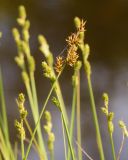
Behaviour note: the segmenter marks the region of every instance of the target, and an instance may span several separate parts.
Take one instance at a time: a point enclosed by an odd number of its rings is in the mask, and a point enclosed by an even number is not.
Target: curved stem
[[[123,134],[122,140],[121,144],[118,155],[117,156],[117,160],[121,159],[120,158],[121,153],[123,149],[125,138],[124,132]]]

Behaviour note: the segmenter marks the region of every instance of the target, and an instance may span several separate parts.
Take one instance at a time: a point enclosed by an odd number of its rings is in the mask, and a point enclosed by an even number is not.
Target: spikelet
[[[75,46],[73,46],[69,48],[68,51],[66,60],[67,64],[71,66],[72,67],[76,64],[78,57],[79,57],[76,51],[77,50]]]
[[[62,71],[63,66],[64,62],[63,57],[59,56],[57,57],[56,58],[56,62],[55,67],[54,67],[56,72],[59,73]]]
[[[77,46],[78,45],[80,40],[78,34],[77,33],[73,33],[66,39],[66,43],[67,42],[69,46],[76,45]]]
[[[78,31],[81,32],[85,32],[85,27],[86,21],[83,20],[83,18],[80,22],[80,26],[78,27]]]
[[[18,121],[19,120],[15,120],[15,121],[14,125],[17,131],[17,134],[18,138],[22,139],[23,141],[25,138],[25,130],[23,126],[23,123]]]

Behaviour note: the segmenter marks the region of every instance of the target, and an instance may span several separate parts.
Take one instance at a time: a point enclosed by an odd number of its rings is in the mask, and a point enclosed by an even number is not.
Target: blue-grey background
[[[112,159],[106,121],[105,117],[101,112],[100,108],[103,104],[102,98],[102,93],[105,91],[109,93],[110,97],[110,111],[115,111],[115,117],[114,121],[115,127],[114,138],[116,153],[118,152],[121,141],[122,135],[118,125],[118,120],[122,118],[128,125],[128,88],[127,84],[128,78],[128,0],[110,0],[104,1],[100,0],[96,1],[92,0],[4,0],[6,1],[0,0],[0,29],[3,33],[3,37],[0,41],[0,63],[2,70],[4,80],[4,84],[9,123],[11,136],[14,142],[16,135],[13,123],[15,118],[18,117],[18,111],[15,100],[19,92],[23,91],[26,92],[20,76],[20,71],[14,61],[14,57],[17,55],[16,46],[13,39],[11,29],[17,26],[16,21],[18,14],[17,8],[21,4],[25,5],[27,12],[28,18],[31,22],[31,26],[30,30],[31,38],[30,42],[31,46],[31,50],[36,60],[36,81],[40,106],[40,108],[50,89],[50,83],[43,77],[43,73],[41,67],[41,61],[45,59],[38,49],[39,45],[37,39],[38,34],[44,34],[48,41],[52,52],[54,53],[54,57],[58,55],[65,47],[65,39],[70,33],[74,31],[74,27],[73,20],[76,15],[87,21],[86,29],[87,29],[85,41],[90,45],[91,50],[90,61],[92,65],[92,80],[98,114],[106,159]],[[81,104],[82,116],[81,120],[82,136],[82,141],[83,149],[95,160],[99,159],[96,143],[94,126],[92,120],[92,114],[90,108],[89,98],[86,78],[83,71],[81,71]],[[55,149],[56,155],[56,159],[64,159],[63,141],[62,137],[60,117],[59,113],[55,107],[49,104],[48,109],[52,111],[54,131],[56,135]],[[65,102],[70,115],[72,96],[72,89],[71,82],[72,70],[68,69],[63,74],[60,81]],[[121,160],[127,160],[128,152],[127,153],[128,143],[127,138],[126,140],[123,152],[121,156]],[[31,114],[28,115],[32,123]],[[28,102],[26,104],[30,113]],[[84,159],[87,159],[84,154]]]

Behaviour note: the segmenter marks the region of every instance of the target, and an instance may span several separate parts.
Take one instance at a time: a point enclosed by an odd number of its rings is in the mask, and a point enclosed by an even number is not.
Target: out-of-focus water
[[[115,131],[114,136],[116,152],[118,152],[119,146],[121,142],[121,132],[118,128],[118,120],[121,119],[128,123],[128,109],[127,111],[128,102],[128,59],[128,1],[124,0],[103,1],[71,0],[51,0],[53,1],[45,0],[37,1],[13,0],[15,1],[8,0],[4,1],[0,1],[0,29],[3,33],[3,37],[0,41],[0,62],[3,73],[7,103],[9,122],[10,128],[13,127],[13,120],[17,115],[15,100],[19,92],[24,91],[24,87],[21,80],[19,68],[15,65],[14,58],[16,55],[16,47],[12,37],[11,29],[16,26],[16,18],[18,14],[17,9],[20,4],[24,4],[31,22],[31,30],[30,28],[31,38],[30,42],[32,53],[36,60],[36,80],[40,105],[41,105],[43,100],[47,95],[48,91],[50,88],[49,82],[44,79],[41,68],[41,62],[44,58],[38,49],[37,35],[41,33],[45,35],[50,45],[50,48],[55,56],[61,52],[65,46],[65,39],[74,29],[73,20],[76,15],[88,21],[87,22],[86,42],[88,42],[91,48],[91,52],[90,59],[93,71],[92,80],[100,124],[100,128],[101,128],[106,159],[111,159],[111,154],[105,118],[100,109],[103,104],[102,99],[102,92],[107,91],[110,96],[110,110],[115,112]],[[90,109],[89,99],[86,82],[86,79],[83,72],[81,72],[81,96],[82,118],[82,126],[83,147],[95,160],[98,159],[98,155],[95,138],[95,131],[92,119],[92,115]],[[61,123],[59,121],[59,117],[58,113],[54,108],[52,108],[54,127],[54,131],[56,131],[56,159],[64,159],[63,146],[61,127]],[[71,72],[67,71],[61,79],[61,84],[67,108],[70,110],[71,106],[72,94],[71,81]],[[125,149],[122,154],[121,159],[127,159],[127,150]],[[124,148],[128,148],[128,142],[126,142]],[[11,135],[15,134],[13,130],[11,130]]]

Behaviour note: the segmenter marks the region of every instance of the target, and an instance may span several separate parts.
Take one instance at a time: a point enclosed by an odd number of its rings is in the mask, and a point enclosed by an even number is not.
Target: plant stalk
[[[98,119],[97,116],[95,103],[94,98],[92,86],[91,81],[91,77],[89,76],[87,76],[88,86],[90,97],[91,106],[92,110],[93,118],[96,131],[96,137],[99,151],[100,155],[100,159],[103,160],[105,159],[104,156],[103,148],[102,143],[100,132]]]
[[[63,121],[62,118],[62,116],[61,115],[62,128],[63,133],[64,145],[65,158],[65,160],[67,160],[67,155],[66,142],[65,134]]]
[[[80,105],[80,72],[78,71],[77,75],[78,79],[77,92],[77,140],[79,145],[82,146],[81,139],[81,120]],[[78,146],[78,159],[81,160],[82,160],[82,152],[80,148]]]
[[[69,146],[72,158],[72,160],[75,160],[75,157],[72,144],[71,143],[70,137],[68,129],[65,118],[63,114],[63,112],[61,112],[61,114],[64,125],[66,133]]]
[[[110,139],[112,150],[113,160],[116,160],[116,156],[115,151],[114,143],[112,134],[110,134]]]
[[[36,116],[38,117],[34,119],[36,119],[36,123],[39,116],[39,111],[38,107],[39,109],[38,104],[37,93],[36,88],[34,74],[34,72],[30,72],[30,77],[32,92],[34,107],[33,106],[34,109],[34,114],[38,115]],[[38,142],[41,149],[44,153],[43,153],[45,157],[46,160],[47,158],[46,153],[43,140],[42,136],[41,127],[39,123],[37,134],[38,135],[37,139],[38,137]]]
[[[32,94],[31,90],[30,85],[29,83],[25,83],[26,88],[29,100],[32,112],[35,124],[37,124],[38,118],[39,117],[37,111],[36,109],[35,111],[35,106],[33,100]],[[43,153],[46,160],[47,160],[47,157],[45,149],[44,144],[42,137],[41,129],[40,122],[39,125],[37,127],[38,143],[43,152],[42,155]]]

